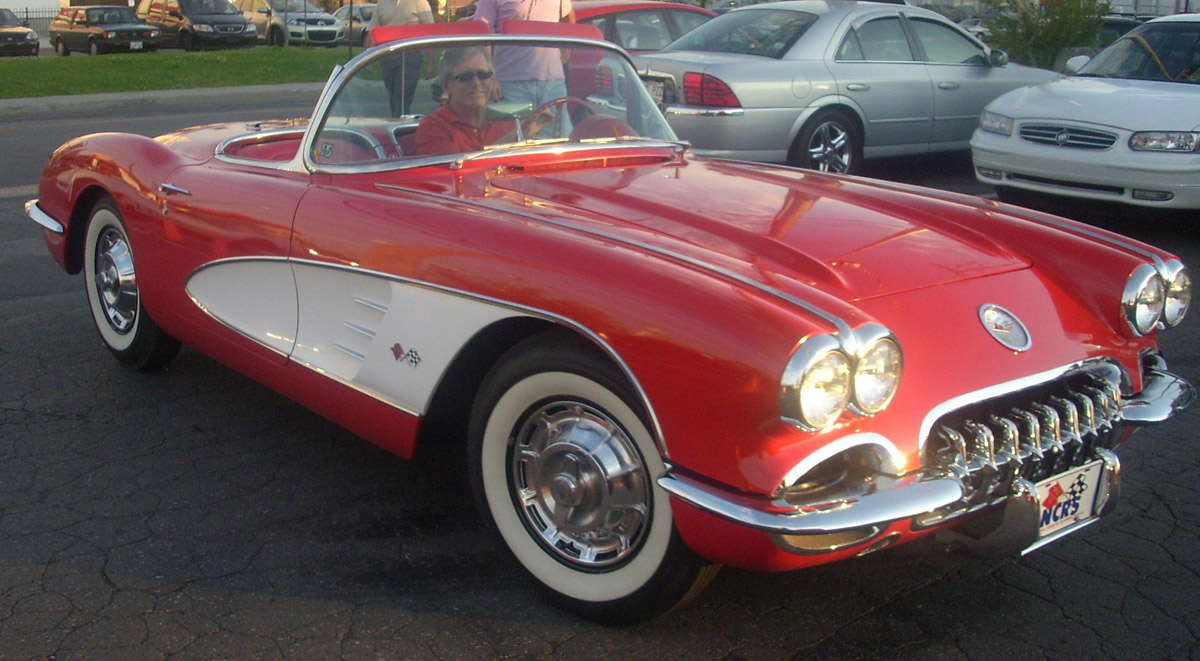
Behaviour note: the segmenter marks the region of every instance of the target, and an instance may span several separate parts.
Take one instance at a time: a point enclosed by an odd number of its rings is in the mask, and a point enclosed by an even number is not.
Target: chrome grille
[[[1084,149],[1100,150],[1112,147],[1118,137],[1114,134],[1101,131],[1058,125],[1023,125],[1020,130],[1021,139],[1034,143]]]
[[[1116,380],[1108,379],[1097,373],[1081,372],[1055,382],[995,399],[979,402],[946,415],[938,420],[926,445],[925,461],[927,465],[941,466],[959,475],[968,487],[967,500],[978,503],[1008,496],[1017,478],[1035,483],[1093,460],[1097,448],[1111,449],[1118,442],[1121,397]]]
[[[243,25],[233,24],[226,24],[222,25],[217,25],[216,28],[219,31],[225,33],[239,33],[243,31],[244,27]]]

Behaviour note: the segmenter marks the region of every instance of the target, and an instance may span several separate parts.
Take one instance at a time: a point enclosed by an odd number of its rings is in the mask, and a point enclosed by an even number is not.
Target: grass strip
[[[155,52],[62,57],[58,56],[0,58],[0,98],[16,98],[137,91],[312,82],[324,82],[334,66],[348,61],[347,47],[333,48],[293,47],[283,48],[259,47],[247,49],[190,52],[173,50]]]

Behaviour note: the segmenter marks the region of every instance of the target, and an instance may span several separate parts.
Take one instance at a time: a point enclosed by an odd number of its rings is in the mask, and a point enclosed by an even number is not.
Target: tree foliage
[[[984,20],[984,25],[991,33],[990,46],[1007,51],[1012,61],[1041,68],[1050,68],[1059,52],[1069,47],[1089,47],[1098,45],[1102,17],[1110,10],[1110,4],[1101,0],[1033,0],[984,0],[991,16]]]

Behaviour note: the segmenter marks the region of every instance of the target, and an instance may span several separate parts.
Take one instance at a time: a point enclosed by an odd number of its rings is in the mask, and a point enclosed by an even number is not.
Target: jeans
[[[542,104],[552,100],[568,96],[565,79],[550,80],[506,81],[500,82],[504,101],[530,102],[535,109]],[[571,132],[570,108],[569,104],[564,104],[555,110],[559,119],[562,123],[562,130],[558,137],[567,137]],[[554,137],[553,132],[556,123],[543,128],[537,137]]]

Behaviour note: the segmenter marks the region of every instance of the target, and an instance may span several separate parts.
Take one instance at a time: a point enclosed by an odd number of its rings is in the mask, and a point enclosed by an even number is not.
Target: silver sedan
[[[938,14],[912,6],[871,2],[798,0],[744,7],[719,16],[657,52],[636,57],[651,92],[661,92],[668,120],[677,135],[705,155],[777,163],[854,174],[867,158],[967,149],[984,105],[1006,91],[1059,77],[1053,72],[1011,64],[1003,51],[993,50]]]

